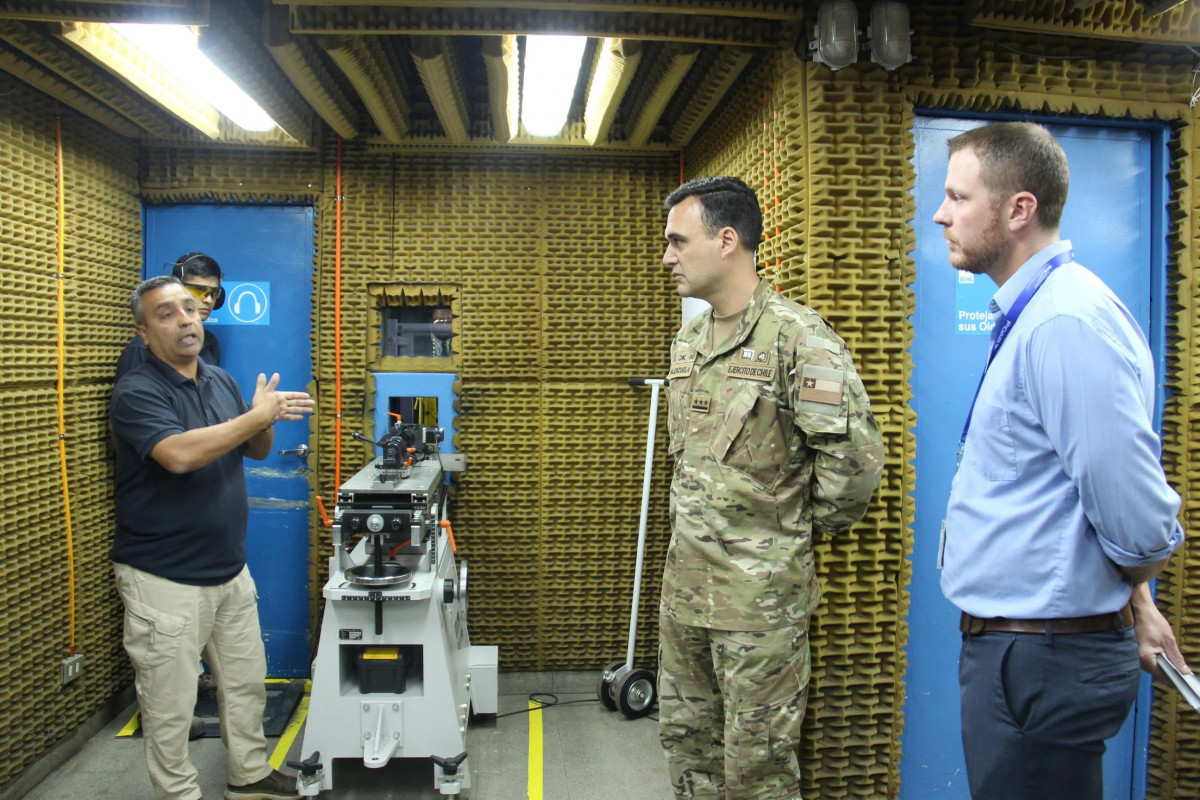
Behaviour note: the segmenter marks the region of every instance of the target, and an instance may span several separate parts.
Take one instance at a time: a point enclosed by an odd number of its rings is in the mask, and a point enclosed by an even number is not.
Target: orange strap
[[[325,526],[331,528],[333,524],[324,505],[322,497],[318,495],[315,497],[318,509]]]

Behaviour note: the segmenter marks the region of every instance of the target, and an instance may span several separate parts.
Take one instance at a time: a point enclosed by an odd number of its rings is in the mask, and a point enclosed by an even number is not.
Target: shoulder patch
[[[837,355],[842,354],[842,347],[838,342],[811,334],[808,334],[805,340],[805,346],[811,348],[818,348],[826,350]]]
[[[815,365],[805,364],[802,370],[799,400],[823,404],[841,406],[843,378],[841,371],[820,367]]]

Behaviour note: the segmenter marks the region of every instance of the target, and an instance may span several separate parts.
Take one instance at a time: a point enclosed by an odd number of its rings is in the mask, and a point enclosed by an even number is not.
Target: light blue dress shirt
[[[988,369],[978,395],[960,466],[953,482],[947,510],[942,590],[957,607],[977,617],[1060,618],[1086,616],[1120,610],[1130,599],[1131,584],[1117,566],[1140,566],[1164,559],[1183,541],[1183,531],[1176,518],[1181,500],[1167,482],[1160,463],[1160,441],[1153,428],[1154,374],[1149,344],[1129,311],[1099,278],[1079,264],[1070,261],[1053,271],[1020,315]],[[1050,259],[1072,247],[1065,239],[1045,248],[1024,264],[995,294],[991,304],[992,315],[1001,321],[1035,273]]]

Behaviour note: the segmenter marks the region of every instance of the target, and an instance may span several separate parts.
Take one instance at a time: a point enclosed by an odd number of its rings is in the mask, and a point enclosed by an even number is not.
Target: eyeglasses
[[[201,284],[189,283],[183,283],[186,288],[197,301],[202,302],[206,300],[211,300],[215,302],[222,292],[221,286],[213,287]]]

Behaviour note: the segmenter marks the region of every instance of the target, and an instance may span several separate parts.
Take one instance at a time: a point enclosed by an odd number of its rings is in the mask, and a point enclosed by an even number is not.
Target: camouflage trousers
[[[682,626],[664,606],[660,610],[660,666],[658,687],[661,742],[667,754],[668,770],[676,797],[694,800],[801,800],[797,751],[807,699],[810,670],[808,622],[776,630],[740,632]]]

